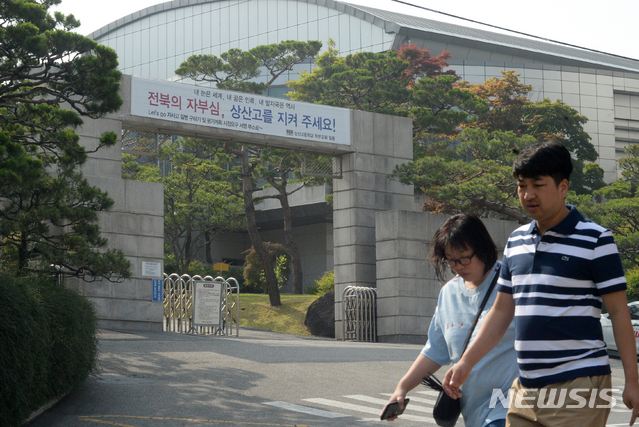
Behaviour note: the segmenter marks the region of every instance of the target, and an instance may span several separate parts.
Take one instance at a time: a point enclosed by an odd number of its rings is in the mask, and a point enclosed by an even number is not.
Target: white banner
[[[132,76],[131,111],[132,115],[233,130],[346,145],[350,145],[350,111],[346,109],[293,101],[256,95],[158,80],[152,80]]]

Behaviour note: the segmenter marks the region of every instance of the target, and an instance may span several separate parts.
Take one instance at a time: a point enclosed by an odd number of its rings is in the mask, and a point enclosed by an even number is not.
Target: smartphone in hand
[[[380,420],[384,420],[401,415],[406,407],[410,400],[409,398],[404,398],[404,404],[401,410],[398,402],[393,402],[389,403],[385,406],[383,411],[380,417]]]

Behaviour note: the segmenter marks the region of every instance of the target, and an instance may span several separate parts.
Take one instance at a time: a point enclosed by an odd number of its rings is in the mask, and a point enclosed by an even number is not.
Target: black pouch
[[[423,378],[422,385],[440,392],[433,410],[433,417],[437,425],[441,427],[454,427],[456,424],[460,415],[460,399],[453,399],[444,392],[441,383],[434,375],[432,375]]]
[[[435,405],[433,409],[433,417],[438,426],[443,427],[454,427],[460,415],[460,403],[459,399],[453,399],[443,391],[441,391],[438,397]]]

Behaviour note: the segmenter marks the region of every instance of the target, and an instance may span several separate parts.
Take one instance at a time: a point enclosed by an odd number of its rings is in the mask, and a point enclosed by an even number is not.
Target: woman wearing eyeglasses
[[[473,214],[460,214],[449,218],[437,231],[432,239],[430,261],[439,279],[444,283],[448,268],[456,275],[441,288],[436,309],[429,328],[427,343],[409,370],[399,382],[389,402],[399,401],[401,406],[408,392],[419,385],[424,377],[434,373],[442,366],[456,363],[461,356],[464,343],[483,300],[493,280],[499,275],[500,263],[497,259],[497,249],[482,221]],[[462,388],[461,413],[466,427],[503,427],[505,423],[509,388],[518,374],[514,342],[514,325],[512,323],[500,343],[474,369]],[[476,336],[483,320],[495,301],[497,291],[493,288],[470,338]]]

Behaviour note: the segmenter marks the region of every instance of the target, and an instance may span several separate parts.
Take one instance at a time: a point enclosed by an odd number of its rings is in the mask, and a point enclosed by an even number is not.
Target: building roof
[[[528,38],[490,31],[413,16],[332,0],[293,0],[300,2],[319,5],[353,16],[385,29],[386,32],[399,34],[416,34],[423,38],[435,38],[440,41],[453,40],[457,43],[480,45],[487,47],[493,46],[503,50],[516,51],[530,55],[572,61],[575,65],[586,66],[590,64],[592,68],[596,68],[632,72],[639,72],[639,60],[547,41],[539,38]],[[119,19],[90,34],[90,38],[97,39],[121,27],[145,17],[161,12],[205,3],[218,2],[224,0],[174,0],[146,8]]]
[[[594,68],[602,67],[634,72],[639,72],[639,61],[629,58],[574,46],[546,41],[540,38],[515,36],[502,33],[489,31],[413,16],[357,5],[348,4],[349,6],[381,19],[388,25],[393,23],[402,28],[407,28],[434,35],[452,37],[456,39],[464,39],[469,41],[509,47],[514,49],[564,58],[593,64]],[[400,28],[396,32],[401,32]]]

